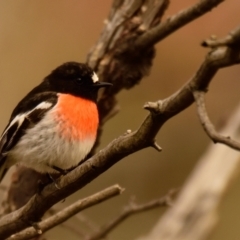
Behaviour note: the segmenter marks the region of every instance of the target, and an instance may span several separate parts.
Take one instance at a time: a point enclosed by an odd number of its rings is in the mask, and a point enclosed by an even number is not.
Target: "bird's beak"
[[[105,87],[109,87],[113,85],[112,83],[104,82],[95,82],[93,86],[93,87],[100,88]]]

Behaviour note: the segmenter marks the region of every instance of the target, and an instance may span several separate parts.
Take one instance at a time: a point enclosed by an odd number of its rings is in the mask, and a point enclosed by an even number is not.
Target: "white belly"
[[[94,144],[95,140],[95,135],[85,136],[84,140],[68,139],[64,139],[59,132],[58,126],[54,120],[50,118],[48,113],[43,120],[40,121],[37,125],[27,130],[26,133],[20,140],[13,149],[10,150],[7,156],[7,168],[14,164],[19,163],[28,167],[35,169],[36,171],[44,173],[45,172],[56,172],[49,166],[55,166],[62,169],[68,169],[75,166],[83,160],[91,150]],[[68,131],[77,131],[73,125]]]

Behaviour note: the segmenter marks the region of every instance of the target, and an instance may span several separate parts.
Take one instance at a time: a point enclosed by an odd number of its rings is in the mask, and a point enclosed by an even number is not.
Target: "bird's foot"
[[[63,169],[62,169],[56,166],[51,166],[51,168],[55,170],[61,174],[61,175],[65,175],[73,169],[65,169],[67,170]]]
[[[41,180],[38,181],[38,186],[37,193],[40,194],[41,194],[41,193],[43,189],[47,184],[48,183],[45,183]]]
[[[40,194],[41,194],[42,190],[49,184],[54,183],[55,187],[58,189],[60,189],[59,185],[57,184],[56,180],[51,174],[47,173],[44,178],[39,180],[38,182],[38,186],[37,193]]]
[[[55,178],[54,180],[54,177],[48,173],[47,172],[47,176],[51,183],[55,183],[54,184],[57,189],[61,189],[57,183]]]

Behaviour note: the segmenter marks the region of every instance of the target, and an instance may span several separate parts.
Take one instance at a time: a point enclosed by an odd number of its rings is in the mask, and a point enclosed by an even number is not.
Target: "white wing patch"
[[[17,122],[18,122],[18,127],[19,125],[18,129],[20,127],[26,117],[35,110],[38,109],[46,109],[50,108],[53,104],[54,103],[47,102],[43,102],[39,104],[34,108],[32,110],[25,113],[20,114],[15,117],[11,122],[7,128],[3,133],[2,135],[3,137],[5,133]],[[0,139],[1,141],[1,137]]]
[[[34,111],[36,109],[46,109],[50,108],[53,104],[49,102],[43,102],[39,104],[32,110],[30,112]]]
[[[96,73],[94,72],[93,71],[92,79],[94,83],[98,82],[99,80],[99,79]]]
[[[20,114],[16,116],[11,122],[5,131],[3,132],[2,137],[3,137],[8,130],[9,130],[17,121],[19,126],[20,126],[24,120],[25,118],[25,114]]]

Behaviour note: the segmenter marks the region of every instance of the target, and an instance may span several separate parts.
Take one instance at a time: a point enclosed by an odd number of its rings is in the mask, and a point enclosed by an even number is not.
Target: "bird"
[[[98,89],[111,86],[111,83],[99,81],[97,74],[85,63],[71,62],[66,62],[54,69],[49,75],[45,77],[41,83],[30,91],[17,105],[13,111],[9,121],[0,138],[0,183],[10,166],[17,164],[33,169],[38,172],[48,174],[51,179],[51,174],[62,173],[77,166],[83,161],[93,148],[97,135],[99,123],[99,114],[97,105]]]

